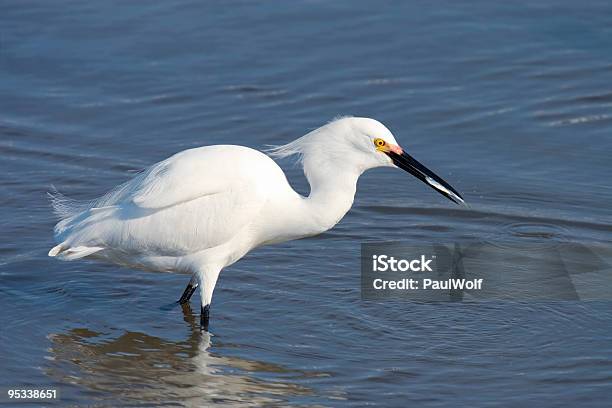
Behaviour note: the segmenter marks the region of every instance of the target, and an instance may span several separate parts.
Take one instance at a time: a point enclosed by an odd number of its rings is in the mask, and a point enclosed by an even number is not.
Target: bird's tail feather
[[[58,222],[54,228],[57,235],[64,232],[70,223],[81,213],[91,207],[92,202],[86,201],[81,201],[69,198],[61,193],[53,186],[51,186],[51,190],[47,194],[51,202],[54,214],[58,218]]]
[[[61,220],[73,217],[91,206],[91,203],[87,201],[79,201],[68,197],[61,193],[53,186],[51,186],[51,190],[47,194],[51,202],[54,214]]]
[[[48,254],[51,257],[57,257],[64,260],[73,260],[82,258],[91,255],[104,249],[103,247],[92,247],[82,246],[70,247],[66,247],[62,244],[59,244],[51,249]]]
[[[94,202],[88,201],[80,201],[69,198],[62,194],[53,186],[48,193],[54,213],[59,220],[55,227],[56,238],[58,238],[69,229],[74,222],[78,222],[80,216],[87,210],[91,210]],[[96,246],[77,245],[73,246],[64,241],[50,250],[48,254],[51,257],[56,257],[63,260],[73,260],[82,258],[93,254],[104,249],[104,247]],[[94,209],[98,211],[103,209]]]
[[[52,257],[56,257],[58,255],[65,249],[62,245],[63,244],[59,244],[51,249],[48,254],[48,256]]]

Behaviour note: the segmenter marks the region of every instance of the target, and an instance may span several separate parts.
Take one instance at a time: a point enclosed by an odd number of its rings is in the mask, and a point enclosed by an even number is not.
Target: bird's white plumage
[[[59,244],[49,251],[49,255],[68,260],[86,257],[96,257],[116,263],[155,270],[192,273],[199,278],[203,305],[209,304],[219,272],[257,246],[314,235],[333,227],[350,208],[353,202],[358,177],[369,168],[393,165],[390,158],[376,149],[373,143],[374,138],[383,138],[393,146],[397,143],[389,130],[377,121],[365,118],[343,118],[330,123],[286,145],[273,149],[270,155],[282,157],[300,154],[311,189],[309,197],[302,197],[291,188],[282,170],[271,158],[260,152],[246,147],[225,145],[202,147],[184,151],[156,164],[97,200],[85,203],[74,202],[59,195],[54,196],[54,207],[60,219],[54,230]]]
[[[62,239],[61,247],[68,249],[78,247],[85,252],[85,248],[103,248],[96,252],[98,257],[104,257],[132,266],[146,267],[152,269],[181,269],[181,259],[223,245],[242,234],[244,238],[256,238],[248,230],[272,194],[281,187],[289,187],[284,174],[274,161],[267,156],[255,150],[239,146],[210,146],[183,151],[153,166],[132,180],[95,202],[88,208],[68,217],[57,226],[58,238]],[[162,258],[164,265],[155,265]],[[190,271],[190,265],[185,265],[185,271]]]

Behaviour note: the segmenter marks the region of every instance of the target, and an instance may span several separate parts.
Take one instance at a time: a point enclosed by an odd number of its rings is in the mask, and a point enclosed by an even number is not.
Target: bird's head
[[[378,167],[394,167],[402,169],[414,176],[454,202],[460,204],[464,204],[464,200],[458,192],[445,181],[412,157],[400,146],[391,132],[381,123],[374,119],[355,117],[345,117],[333,121],[286,145],[274,148],[271,152],[274,156],[281,157],[298,154],[302,157],[306,174],[310,181],[319,175],[335,171],[339,172],[351,169],[361,173],[366,170]]]
[[[412,157],[400,146],[391,132],[383,124],[376,120],[368,118],[345,118],[346,124],[352,128],[353,136],[347,138],[354,143],[354,147],[362,152],[364,163],[368,163],[370,168],[385,166],[397,167],[411,174],[457,204],[465,204],[463,198],[451,185]]]

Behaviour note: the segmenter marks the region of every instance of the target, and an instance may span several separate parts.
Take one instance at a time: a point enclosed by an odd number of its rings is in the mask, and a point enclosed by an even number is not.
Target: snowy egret
[[[409,155],[399,146],[391,132],[380,122],[367,118],[348,117],[335,120],[288,144],[268,150],[272,157],[299,156],[311,190],[308,197],[301,196],[291,188],[284,173],[271,157],[251,148],[229,145],[206,146],[182,151],[152,166],[129,181],[96,200],[84,203],[69,199],[57,193],[51,195],[54,209],[60,219],[55,228],[55,239],[60,243],[49,251],[49,256],[70,260],[91,257],[131,267],[160,271],[190,273],[192,277],[178,303],[186,304],[199,286],[201,297],[201,329],[208,331],[210,306],[214,288],[221,270],[237,261],[253,249],[264,245],[312,236],[332,228],[348,211],[353,203],[358,177],[366,170],[378,167],[398,167],[408,172],[456,203],[464,203],[461,195],[446,182]]]

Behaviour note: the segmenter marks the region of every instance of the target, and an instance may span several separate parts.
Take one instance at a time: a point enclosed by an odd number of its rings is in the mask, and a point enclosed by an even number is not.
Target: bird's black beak
[[[449,184],[426,167],[399,148],[385,152],[391,159],[396,166],[408,172],[430,186],[449,199],[456,203],[465,205],[465,202],[461,195]]]

